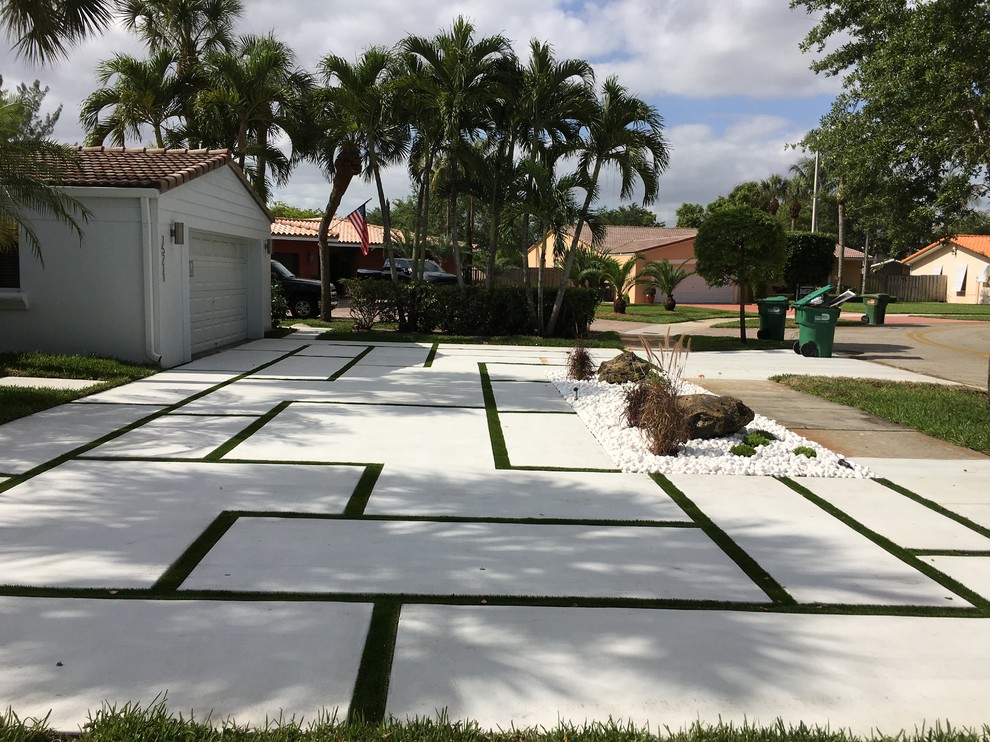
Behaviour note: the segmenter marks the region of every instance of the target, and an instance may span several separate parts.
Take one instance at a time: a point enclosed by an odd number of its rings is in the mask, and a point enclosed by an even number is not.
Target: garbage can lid
[[[823,296],[833,289],[833,285],[827,285],[797,300],[792,304],[796,307],[809,305],[812,300],[817,298]]]
[[[760,298],[755,299],[756,304],[765,303],[771,304],[784,303],[789,303],[789,297],[780,295],[776,296]]]

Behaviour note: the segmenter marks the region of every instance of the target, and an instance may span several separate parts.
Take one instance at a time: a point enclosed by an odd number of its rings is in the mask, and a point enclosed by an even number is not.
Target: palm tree
[[[0,78],[0,251],[18,250],[21,233],[25,236],[33,254],[42,261],[41,243],[31,220],[31,212],[51,216],[69,225],[78,236],[82,236],[81,222],[88,221],[91,215],[88,209],[57,187],[59,179],[75,160],[69,149],[46,138],[45,131],[48,127],[39,127],[34,120],[40,98],[33,102],[28,100],[23,87],[16,95],[2,90],[2,78]]]
[[[248,173],[253,185],[264,201],[268,199],[270,174],[278,185],[286,184],[291,167],[289,160],[272,142],[279,132],[291,133],[295,122],[301,114],[303,101],[312,84],[310,76],[295,65],[294,55],[287,46],[270,35],[261,37],[248,35],[242,38],[235,52],[212,52],[205,57],[202,77],[206,87],[196,96],[195,107],[198,135],[206,141],[231,148],[240,167]]]
[[[371,47],[353,64],[336,55],[325,56],[319,65],[328,87],[335,79],[336,85],[328,89],[334,112],[353,130],[352,141],[359,149],[366,179],[375,181],[384,228],[383,242],[390,265],[393,284],[398,282],[392,246],[389,204],[385,197],[381,174],[382,168],[402,161],[409,152],[410,126],[395,116],[399,98],[397,58],[393,52],[383,47]]]
[[[781,204],[781,199],[785,197],[786,189],[786,182],[784,178],[775,172],[759,183],[759,187],[766,201],[765,207],[772,216],[776,216]]]
[[[234,23],[243,13],[242,0],[120,0],[119,7],[125,27],[136,32],[144,39],[152,53],[162,50],[173,51],[176,61],[176,76],[181,80],[187,80],[194,75],[205,53],[219,51],[231,51],[235,48]]]
[[[91,94],[83,101],[80,112],[80,120],[87,132],[87,145],[107,144],[124,147],[128,136],[140,140],[143,126],[151,126],[157,147],[166,147],[166,140],[173,139],[166,123],[178,115],[178,86],[174,71],[174,57],[171,51],[161,50],[147,60],[140,60],[122,53],[100,63],[97,69],[98,80],[102,86]],[[110,112],[101,119],[101,115],[109,108]]]
[[[460,16],[449,30],[431,39],[413,36],[407,37],[401,46],[410,57],[410,68],[416,72],[416,83],[435,110],[441,126],[440,141],[446,153],[445,163],[448,186],[448,209],[450,216],[450,240],[453,247],[459,286],[463,287],[464,281],[458,242],[458,224],[454,217],[462,175],[461,158],[468,141],[484,129],[490,119],[486,109],[494,102],[498,94],[497,81],[511,55],[511,45],[504,36],[496,35],[474,41],[474,26]]]
[[[620,199],[630,199],[637,180],[643,184],[643,206],[654,202],[659,192],[659,177],[669,164],[669,153],[663,135],[662,119],[654,107],[631,95],[613,76],[605,82],[594,113],[587,123],[587,131],[578,153],[580,166],[584,179],[585,199],[574,230],[574,236],[564,263],[563,279],[556,298],[547,331],[552,335],[563,301],[563,297],[570,275],[581,229],[598,194],[598,183],[602,170],[607,167],[615,167],[621,176]]]
[[[645,284],[656,290],[660,291],[666,296],[664,307],[666,311],[674,311],[676,304],[673,293],[677,286],[693,273],[685,270],[684,266],[689,261],[685,260],[677,266],[673,266],[667,259],[651,261],[645,265],[639,273],[636,283]]]
[[[4,0],[0,7],[0,26],[15,39],[15,47],[19,54],[36,63],[47,63],[67,56],[69,48],[79,43],[90,35],[104,31],[111,24],[115,4],[110,0],[75,0],[68,2],[61,0]]]
[[[621,263],[609,254],[602,257],[597,267],[591,271],[589,275],[597,279],[597,283],[610,289],[614,293],[613,304],[614,313],[625,314],[628,302],[628,292],[636,283],[635,269],[642,256],[636,255]]]

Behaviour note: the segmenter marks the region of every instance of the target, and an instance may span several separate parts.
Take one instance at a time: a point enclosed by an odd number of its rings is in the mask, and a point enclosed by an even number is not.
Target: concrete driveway
[[[317,340],[313,332],[260,341],[0,427],[0,707],[9,705],[22,717],[48,714],[55,729],[76,730],[101,703],[147,702],[164,692],[174,710],[256,724],[277,716],[311,719],[322,710],[429,717],[439,711],[501,728],[617,718],[674,730],[701,721],[810,723],[890,733],[943,719],[974,727],[987,722],[986,695],[990,664],[990,459],[872,458],[857,459],[879,477],[859,480],[681,475],[654,478],[614,471],[597,442],[549,384],[545,370],[565,362],[560,348],[366,344]],[[852,358],[810,359],[778,351],[752,354],[698,354],[693,375],[752,381],[783,371],[905,378],[917,375]]]

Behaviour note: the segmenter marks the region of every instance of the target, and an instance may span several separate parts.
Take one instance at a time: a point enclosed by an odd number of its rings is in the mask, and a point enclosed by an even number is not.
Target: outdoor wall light
[[[182,245],[185,241],[185,224],[181,222],[173,222],[170,233],[175,245]]]

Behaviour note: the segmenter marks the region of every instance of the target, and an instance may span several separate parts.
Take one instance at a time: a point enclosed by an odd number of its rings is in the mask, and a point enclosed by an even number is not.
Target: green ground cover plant
[[[581,725],[562,723],[552,728],[512,728],[496,731],[486,730],[474,721],[452,721],[442,711],[434,718],[425,717],[399,721],[391,718],[375,723],[358,720],[341,720],[328,712],[312,721],[276,718],[257,726],[238,724],[236,720],[194,719],[170,712],[162,700],[145,707],[135,703],[118,707],[106,706],[93,712],[81,731],[66,735],[50,729],[45,720],[19,719],[13,711],[0,712],[0,742],[55,742],[70,737],[81,742],[122,742],[126,740],[153,740],[160,742],[321,742],[328,740],[347,740],[351,742],[567,742],[780,742],[895,742],[990,742],[990,724],[978,729],[959,728],[943,722],[909,732],[877,733],[870,737],[857,736],[840,728],[785,724],[782,720],[767,725],[720,723],[714,725],[695,722],[689,727],[674,731],[667,727],[655,730],[623,721],[587,722]]]
[[[775,381],[798,391],[862,410],[878,417],[905,425],[927,435],[986,454],[990,454],[990,428],[987,424],[987,397],[984,391],[961,386],[923,383],[791,375],[770,377]]]
[[[158,371],[158,367],[132,364],[108,358],[32,352],[24,353],[9,353],[0,353],[0,377],[9,376],[80,379],[90,379],[94,380],[93,386],[72,390],[0,385],[0,424],[24,416],[138,379],[146,377]]]

